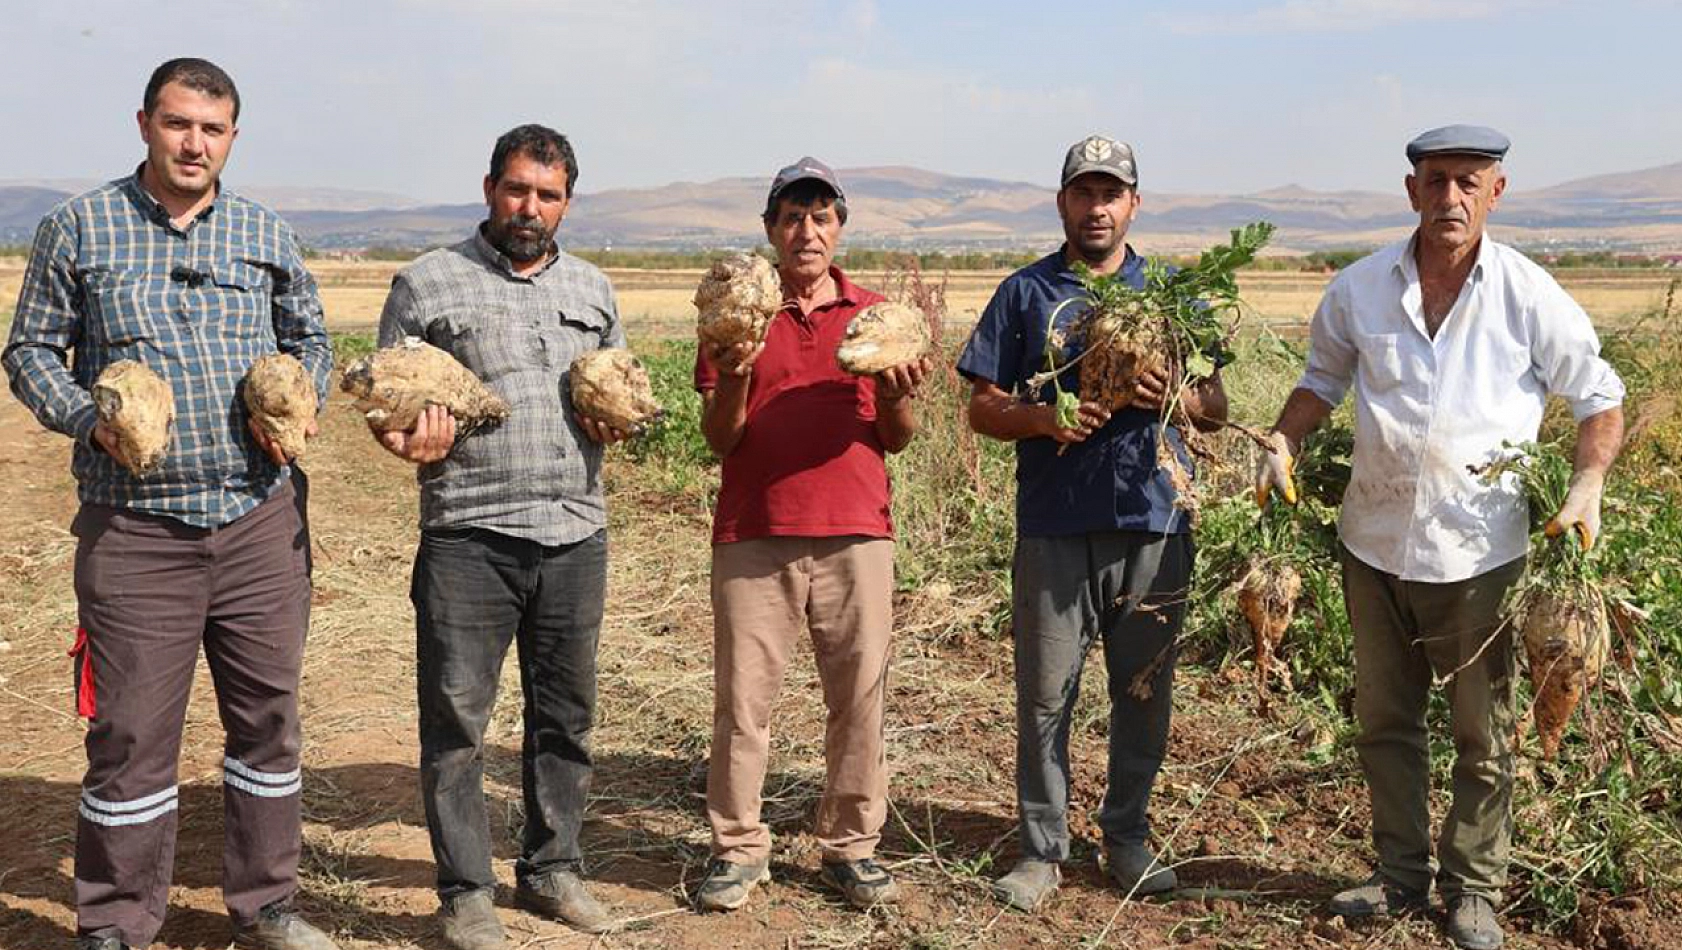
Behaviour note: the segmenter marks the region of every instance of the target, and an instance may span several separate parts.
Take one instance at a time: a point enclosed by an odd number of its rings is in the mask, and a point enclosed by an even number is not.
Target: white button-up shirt
[[[1502,455],[1502,443],[1536,439],[1548,393],[1564,398],[1578,422],[1622,403],[1625,388],[1613,369],[1599,355],[1599,342],[1586,314],[1548,273],[1516,251],[1484,236],[1474,267],[1434,338],[1428,334],[1412,238],[1387,247],[1347,267],[1329,286],[1313,318],[1307,366],[1299,384],[1335,408],[1353,384],[1355,395],[1355,442],[1351,480],[1343,500],[1338,533],[1351,554],[1375,568],[1409,581],[1452,582],[1476,576],[1525,555],[1528,541],[1528,512],[1515,477],[1490,486],[1469,470]]]

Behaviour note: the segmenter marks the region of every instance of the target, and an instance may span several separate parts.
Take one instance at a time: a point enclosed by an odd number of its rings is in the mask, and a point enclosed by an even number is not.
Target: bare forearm
[[[979,434],[1007,442],[1050,435],[1055,429],[1055,406],[1025,403],[995,387],[987,386],[973,392],[967,409],[970,427]]]
[[[701,426],[703,436],[711,450],[720,459],[727,457],[739,442],[745,429],[747,397],[747,379],[738,380],[731,377],[720,377],[717,387],[703,394]]]
[[[887,453],[896,453],[907,447],[915,435],[917,427],[913,401],[909,396],[890,400],[877,399],[875,428],[878,439]]]
[[[1273,428],[1285,436],[1290,443],[1293,453],[1299,450],[1304,439],[1330,416],[1334,407],[1307,389],[1297,388],[1292,391]]]
[[[1579,423],[1574,461],[1574,472],[1593,472],[1603,475],[1608,471],[1620,450],[1624,433],[1624,421],[1621,407],[1614,407],[1584,419]]]

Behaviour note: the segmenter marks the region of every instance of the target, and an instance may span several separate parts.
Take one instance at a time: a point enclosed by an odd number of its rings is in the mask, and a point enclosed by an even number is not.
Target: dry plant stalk
[[[135,477],[144,478],[157,469],[167,453],[175,415],[173,393],[168,383],[144,364],[133,360],[118,360],[106,367],[94,383],[91,393],[99,419],[116,439],[120,461]]]
[[[649,375],[643,364],[627,349],[612,347],[595,350],[576,358],[569,371],[569,385],[574,408],[582,415],[624,432],[637,432],[661,416],[663,409],[655,397]]]
[[[1237,592],[1238,607],[1251,628],[1255,656],[1255,684],[1259,713],[1268,715],[1269,677],[1277,648],[1281,645],[1294,613],[1295,602],[1302,590],[1302,578],[1297,570],[1281,560],[1259,556],[1253,558]]]
[[[856,375],[871,375],[887,369],[916,361],[928,351],[931,343],[929,319],[923,312],[910,306],[890,301],[884,301],[867,308],[854,316],[847,326],[836,355],[839,368]]]
[[[399,343],[377,351],[353,363],[342,376],[340,388],[355,398],[355,405],[376,431],[409,431],[428,406],[443,405],[455,419],[459,438],[508,418],[509,405],[488,389],[482,381],[449,353],[410,336]]]
[[[702,278],[696,290],[693,301],[698,310],[698,336],[705,345],[730,346],[740,343],[756,344],[763,339],[772,317],[781,309],[784,300],[780,279],[771,264],[755,253],[735,253],[716,261]]]
[[[242,389],[243,398],[253,420],[266,435],[277,443],[288,458],[295,459],[303,455],[306,445],[306,432],[316,415],[317,403],[314,385],[302,363],[290,354],[274,353],[258,359],[246,374]]]

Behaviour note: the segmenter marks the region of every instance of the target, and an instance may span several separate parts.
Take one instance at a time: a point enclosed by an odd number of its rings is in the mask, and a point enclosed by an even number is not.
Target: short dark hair
[[[814,178],[804,178],[791,183],[773,196],[769,196],[762,217],[767,226],[772,225],[778,217],[782,203],[786,202],[795,206],[805,208],[818,204],[833,201],[840,223],[845,226],[848,216],[846,200],[836,193],[834,189],[821,180]]]
[[[143,101],[143,112],[149,116],[154,112],[162,87],[173,82],[217,99],[231,99],[233,107],[233,121],[238,121],[241,105],[240,97],[233,80],[224,70],[207,60],[187,57],[168,60],[154,70],[146,86]]]
[[[506,132],[496,141],[490,161],[489,176],[493,183],[500,180],[511,157],[522,153],[532,160],[548,166],[563,164],[567,173],[567,196],[572,196],[578,175],[576,158],[570,143],[564,135],[540,124],[525,124]]]

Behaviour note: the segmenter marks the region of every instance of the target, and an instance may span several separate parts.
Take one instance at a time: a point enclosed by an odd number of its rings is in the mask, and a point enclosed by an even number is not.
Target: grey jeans
[[[478,528],[423,532],[415,564],[411,595],[416,610],[422,789],[441,897],[494,886],[492,847],[482,785],[484,734],[493,709],[502,662],[510,642],[516,642],[523,694],[522,782],[525,818],[517,875],[522,879],[580,861],[579,837],[592,767],[589,743],[596,697],[596,655],[604,605],[607,547],[604,531],[571,545],[547,546]]]
[[[1183,623],[1195,552],[1190,535],[1116,531],[1054,537],[1022,537],[1017,542],[1013,570],[1013,609],[1018,736],[1017,783],[1022,857],[1060,863],[1068,858],[1069,730],[1086,656],[1094,641],[1101,638],[1110,696],[1107,786],[1098,821],[1107,844],[1143,843],[1148,836],[1147,806],[1152,786],[1164,758],[1169,730],[1175,640]],[[1141,680],[1142,700],[1130,689],[1136,676]]]

